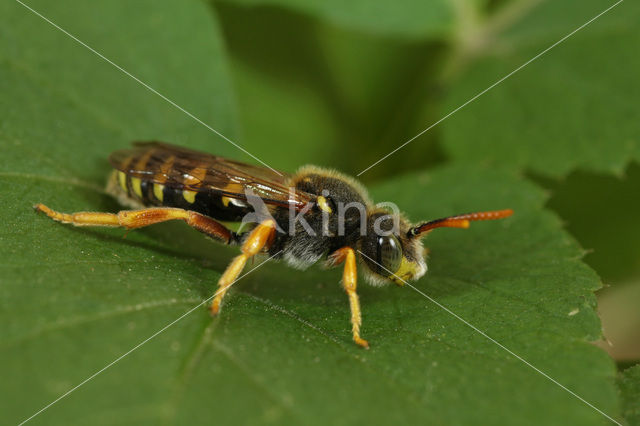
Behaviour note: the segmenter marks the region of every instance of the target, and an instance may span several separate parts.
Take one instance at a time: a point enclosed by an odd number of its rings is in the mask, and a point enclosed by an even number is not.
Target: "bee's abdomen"
[[[238,200],[232,200],[215,191],[208,191],[204,189],[200,191],[186,190],[183,185],[163,183],[161,178],[150,173],[149,179],[134,177],[119,170],[114,170],[109,180],[107,187],[109,193],[117,198],[122,204],[135,208],[144,207],[174,207],[198,212],[218,220],[231,222],[240,221],[245,214],[252,211],[246,204]]]
[[[125,204],[141,206],[163,206],[164,194],[164,186],[157,185],[150,179],[143,179],[130,176],[119,170],[114,170],[110,176],[107,188],[110,194],[115,196]]]

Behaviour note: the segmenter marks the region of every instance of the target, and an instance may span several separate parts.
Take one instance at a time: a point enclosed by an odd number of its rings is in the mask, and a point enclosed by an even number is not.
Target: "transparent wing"
[[[109,160],[113,167],[133,177],[152,181],[159,184],[199,192],[207,191],[215,192],[230,198],[247,200],[246,190],[250,189],[267,204],[285,206],[293,205],[296,209],[300,209],[315,197],[305,192],[290,190],[288,183],[291,176],[285,173],[281,175],[271,169],[242,163],[221,157],[159,142],[135,142],[132,148],[116,151],[110,155]]]

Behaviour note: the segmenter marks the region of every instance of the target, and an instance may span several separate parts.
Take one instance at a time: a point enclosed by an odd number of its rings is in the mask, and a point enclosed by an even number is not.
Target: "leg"
[[[221,303],[228,289],[236,280],[242,271],[248,259],[257,254],[264,248],[270,245],[275,235],[275,224],[273,220],[267,220],[252,230],[248,237],[242,245],[242,254],[234,258],[223,274],[218,283],[218,291],[210,307],[211,315],[217,315],[220,309]]]
[[[369,348],[368,342],[360,337],[361,317],[361,313],[358,295],[356,294],[357,274],[356,263],[354,250],[349,247],[344,247],[332,254],[332,261],[336,264],[345,261],[342,284],[349,298],[353,338],[355,343],[364,348]]]
[[[233,240],[233,233],[221,224],[214,220],[197,212],[174,208],[150,208],[138,210],[122,211],[117,213],[83,212],[68,214],[57,212],[42,204],[37,204],[33,208],[44,213],[49,217],[59,222],[72,224],[76,226],[93,226],[124,227],[128,229],[138,228],[171,220],[183,220],[190,226],[223,243],[228,244]]]

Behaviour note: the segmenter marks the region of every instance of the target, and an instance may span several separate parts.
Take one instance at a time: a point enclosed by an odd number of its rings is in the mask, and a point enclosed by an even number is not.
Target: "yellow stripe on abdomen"
[[[206,167],[200,166],[192,169],[189,174],[184,175],[184,186],[197,189],[201,186],[206,175],[207,171]],[[188,203],[192,204],[195,202],[195,198],[197,194],[197,191],[184,189],[182,193],[183,197]]]
[[[127,177],[125,173],[121,171],[117,171],[117,176],[118,182],[123,191],[128,192],[127,183],[126,178],[127,180]]]
[[[197,192],[188,190],[184,190],[182,193],[185,200],[191,204],[192,204],[195,202],[195,198],[197,194]]]
[[[130,178],[131,182],[131,186],[134,193],[141,199],[143,198],[142,195],[141,183],[141,179],[132,177]]]
[[[153,191],[155,198],[161,202],[163,201],[163,199],[164,185],[160,184],[154,184],[153,187]]]

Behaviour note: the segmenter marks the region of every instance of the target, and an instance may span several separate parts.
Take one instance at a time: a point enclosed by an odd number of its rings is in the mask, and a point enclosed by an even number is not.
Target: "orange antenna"
[[[461,228],[468,228],[471,221],[493,220],[505,218],[510,216],[514,213],[512,209],[507,209],[503,210],[482,212],[478,212],[453,216],[438,219],[427,222],[411,228],[408,232],[407,236],[410,238],[419,237],[436,228],[446,227]]]

